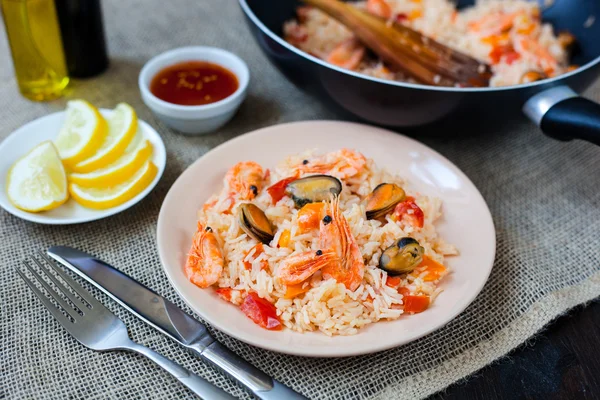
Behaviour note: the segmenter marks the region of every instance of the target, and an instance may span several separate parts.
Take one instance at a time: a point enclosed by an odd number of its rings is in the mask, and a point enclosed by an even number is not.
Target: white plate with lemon
[[[45,224],[74,224],[96,220],[121,212],[143,199],[156,185],[163,173],[166,162],[166,151],[162,140],[159,135],[150,125],[138,119],[133,108],[123,103],[116,106],[114,110],[100,109],[83,100],[69,101],[65,111],[51,114],[28,123],[15,131],[0,144],[0,189],[0,206],[13,215],[33,222]]]

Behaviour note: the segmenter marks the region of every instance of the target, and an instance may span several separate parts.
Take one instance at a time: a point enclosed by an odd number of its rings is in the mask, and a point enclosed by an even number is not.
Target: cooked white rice
[[[368,160],[365,169],[350,179],[342,179],[343,187],[340,197],[340,209],[347,220],[365,261],[365,274],[361,285],[353,292],[333,279],[323,280],[319,271],[303,284],[311,290],[292,299],[285,299],[286,287],[277,280],[276,274],[279,263],[288,256],[309,250],[318,251],[318,229],[299,236],[297,226],[297,211],[292,200],[286,196],[275,205],[265,189],[279,180],[295,175],[290,167],[314,156],[313,150],[289,157],[271,172],[263,188],[252,202],[263,210],[274,227],[274,239],[257,258],[252,250],[257,242],[242,231],[235,218],[237,207],[246,201],[236,201],[231,209],[230,197],[225,191],[210,198],[206,203],[215,205],[199,211],[199,222],[211,227],[222,247],[225,260],[223,272],[215,287],[232,289],[230,301],[237,305],[241,304],[246,293],[253,291],[276,306],[279,317],[284,326],[298,332],[319,330],[328,335],[353,335],[362,327],[374,322],[399,318],[403,313],[403,297],[397,289],[386,285],[387,273],[377,267],[381,253],[399,238],[409,236],[419,241],[428,256],[440,263],[444,262],[444,256],[457,254],[457,250],[438,236],[434,224],[441,215],[442,204],[440,199],[413,192],[399,176],[378,168],[372,160]],[[408,222],[403,220],[395,222],[389,217],[386,223],[366,219],[363,200],[381,182],[395,183],[404,188],[408,195],[412,195],[425,215],[423,228],[415,228]],[[438,286],[439,280],[431,281],[423,280],[428,273],[419,268],[408,275],[403,275],[400,286],[412,294],[429,295],[432,303],[441,290]],[[290,232],[290,241],[287,247],[277,247],[281,235],[286,229]],[[252,263],[250,269],[245,268],[244,261]]]
[[[478,0],[474,6],[458,12],[453,2],[449,0],[385,0],[392,12],[390,20],[398,21],[446,45],[491,65],[493,74],[489,86],[502,86],[518,84],[525,73],[529,71],[543,72],[550,77],[562,74],[569,70],[568,53],[555,34],[551,25],[546,23],[541,24],[538,2],[521,0]],[[336,46],[353,36],[351,32],[338,22],[316,9],[302,6],[298,11],[298,20],[288,21],[284,26],[284,35],[287,41],[299,48],[317,57],[325,59]],[[393,72],[379,60],[366,56],[356,69],[357,72],[385,79],[411,81],[411,79],[399,72]],[[473,32],[472,24],[490,15],[493,20],[510,13],[520,13],[511,28],[503,33],[493,32],[488,29]],[[494,47],[506,46],[518,54],[517,58],[502,54],[499,60],[491,56]],[[537,45],[553,59],[551,63],[541,57],[538,51],[523,47],[521,40],[530,40]],[[356,7],[366,8],[366,0],[353,3]]]

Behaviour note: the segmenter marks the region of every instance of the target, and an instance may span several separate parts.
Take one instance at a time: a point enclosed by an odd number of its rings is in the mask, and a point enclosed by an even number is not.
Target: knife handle
[[[255,396],[262,400],[299,399],[307,399],[305,397],[272,378],[241,358],[217,341],[214,341],[206,347],[192,345],[189,348],[205,360],[206,360],[238,382]]]

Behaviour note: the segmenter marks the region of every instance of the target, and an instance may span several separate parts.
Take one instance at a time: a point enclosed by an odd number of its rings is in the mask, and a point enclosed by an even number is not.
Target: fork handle
[[[304,396],[298,393],[269,376],[241,358],[224,346],[215,340],[207,346],[192,345],[187,347],[215,367],[221,370],[238,382],[249,391],[257,398],[263,400],[308,400]]]
[[[124,349],[141,354],[153,361],[198,396],[203,399],[211,400],[215,399],[220,400],[234,400],[236,398],[211,383],[179,365],[156,352],[144,346],[131,342]]]

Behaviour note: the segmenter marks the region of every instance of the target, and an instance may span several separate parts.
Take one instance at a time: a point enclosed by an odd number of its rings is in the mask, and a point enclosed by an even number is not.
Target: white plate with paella
[[[489,276],[495,256],[495,230],[487,204],[472,182],[451,162],[419,142],[396,133],[361,124],[327,121],[312,121],[278,125],[248,133],[215,148],[191,165],[172,186],[161,208],[157,230],[158,252],[167,276],[183,300],[206,321],[227,334],[252,345],[287,354],[320,357],[350,356],[375,352],[405,344],[438,329],[458,315],[475,299]]]

